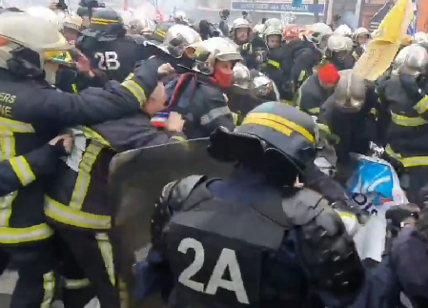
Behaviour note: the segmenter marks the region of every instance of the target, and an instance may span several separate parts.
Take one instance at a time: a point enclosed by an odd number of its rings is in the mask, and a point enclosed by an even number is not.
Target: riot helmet
[[[217,128],[210,137],[211,144],[208,149],[209,154],[215,159],[226,162],[235,162],[243,164],[258,171],[262,171],[282,186],[292,186],[298,174],[303,175],[307,165],[313,162],[318,152],[319,142],[319,130],[313,118],[309,115],[291,106],[278,102],[266,102],[256,107],[247,114],[241,125],[232,132],[223,127]]]
[[[252,94],[263,101],[280,101],[280,95],[278,90],[273,80],[268,77],[262,73],[257,71],[252,75],[250,85],[250,90]]]
[[[264,31],[263,38],[266,45],[269,49],[279,48],[281,46],[282,36],[282,31],[281,27],[280,27],[274,25],[270,26]]]
[[[39,78],[44,76],[46,81],[51,84],[55,84],[55,75],[58,68],[56,65],[52,65],[51,59],[57,56],[72,48],[72,47],[58,30],[58,27],[53,23],[47,20],[31,16],[24,13],[12,13],[8,14],[3,14],[0,20],[0,67],[8,70],[17,75],[27,78]]]
[[[190,45],[197,43],[201,41],[201,37],[196,31],[189,27],[181,24],[177,24],[170,27],[166,33],[163,39],[161,45],[155,42],[149,41],[146,43],[149,45],[153,45],[164,52],[176,58],[181,58],[184,52],[188,49]],[[154,33],[161,31],[156,29]]]
[[[166,22],[162,22],[157,24],[154,28],[153,32],[149,37],[149,41],[147,42],[151,45],[155,45],[156,46],[160,44],[165,40],[166,34],[171,27],[175,25],[174,23],[168,21]]]
[[[86,36],[96,37],[100,41],[112,41],[124,36],[126,32],[122,18],[118,12],[114,10],[105,8],[98,8],[93,11],[91,20],[88,31],[86,29],[83,34]]]

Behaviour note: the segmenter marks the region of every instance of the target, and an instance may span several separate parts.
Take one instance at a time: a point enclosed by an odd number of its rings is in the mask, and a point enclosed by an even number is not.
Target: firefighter
[[[58,64],[49,62],[55,52],[63,53],[72,47],[65,39],[54,24],[46,20],[24,14],[5,14],[0,20],[0,107],[1,143],[1,160],[8,160],[25,155],[41,147],[59,133],[62,128],[77,125],[91,125],[119,118],[139,112],[141,105],[158,84],[152,77],[157,68],[146,65],[137,69],[133,78],[122,83],[108,82],[104,88],[91,88],[83,91],[78,95],[59,92],[54,87]],[[43,177],[1,198],[0,246],[7,256],[17,267],[19,276],[12,298],[12,307],[29,308],[48,306],[53,302],[59,277],[55,273],[57,266],[54,256],[53,230],[46,224],[43,210],[44,206],[44,189],[51,179],[47,177]],[[26,164],[19,165],[22,176],[31,177],[31,172]],[[11,179],[12,184],[16,182],[15,175]],[[0,260],[0,264],[8,264],[4,260]]]

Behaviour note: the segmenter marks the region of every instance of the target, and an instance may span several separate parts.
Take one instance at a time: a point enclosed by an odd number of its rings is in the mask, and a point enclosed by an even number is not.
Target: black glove
[[[410,75],[401,73],[399,76],[399,79],[407,94],[417,102],[422,99],[425,95],[424,91],[420,88],[415,76]]]

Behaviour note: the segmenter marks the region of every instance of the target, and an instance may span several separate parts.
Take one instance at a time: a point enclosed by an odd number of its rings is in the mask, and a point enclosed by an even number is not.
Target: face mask
[[[232,85],[233,81],[233,71],[229,69],[216,69],[214,73],[213,78],[216,84],[222,88],[227,89],[225,88],[229,88]]]

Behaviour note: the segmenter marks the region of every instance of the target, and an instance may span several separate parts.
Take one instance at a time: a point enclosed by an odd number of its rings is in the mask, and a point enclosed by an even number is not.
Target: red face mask
[[[216,84],[222,88],[228,88],[232,86],[233,80],[233,72],[231,69],[227,68],[216,68],[214,74],[212,78],[215,83]]]

